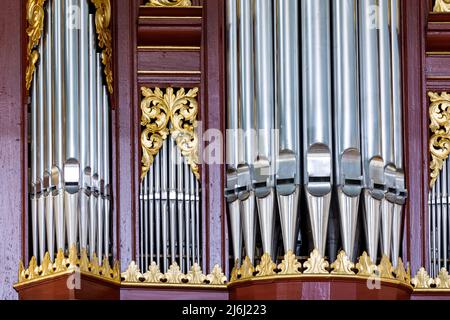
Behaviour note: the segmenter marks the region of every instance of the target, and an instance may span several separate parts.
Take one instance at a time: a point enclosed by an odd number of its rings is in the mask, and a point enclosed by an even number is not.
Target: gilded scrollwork
[[[28,25],[26,31],[28,37],[27,52],[26,84],[27,91],[30,89],[37,62],[39,58],[39,53],[36,47],[38,46],[44,27],[44,20],[45,16],[44,5],[47,0],[27,0],[26,15]]]
[[[354,264],[350,261],[348,256],[346,255],[345,251],[342,250],[338,255],[336,261],[332,263],[330,267],[333,269],[331,273],[331,274],[348,275],[355,275],[355,274],[352,269],[354,268]]]
[[[190,166],[193,173],[198,180],[200,178],[198,162],[199,162],[198,153],[198,138],[195,132],[197,125],[198,104],[196,100],[198,88],[193,88],[186,93],[184,88],[179,89],[175,94],[173,88],[167,88],[165,94],[160,88],[150,89],[142,86],[141,91],[144,98],[141,103],[142,116],[141,120],[141,124],[144,128],[141,134],[141,142],[143,154],[142,159],[142,171],[141,178],[144,178],[153,163],[155,157],[163,145],[164,141],[170,134]],[[169,122],[172,124],[169,129]]]
[[[433,12],[438,13],[446,13],[450,12],[450,0],[435,0],[435,4],[433,10]]]
[[[433,186],[443,166],[443,162],[446,161],[450,153],[450,95],[445,92],[440,94],[431,92],[429,92],[430,103],[429,111],[431,136],[429,144],[429,150],[431,154],[430,171],[431,169],[430,178],[430,186]]]
[[[415,289],[429,289],[434,283],[434,279],[430,278],[430,277],[425,268],[420,268],[415,277],[411,280],[411,284],[413,285]]]
[[[300,274],[301,262],[298,261],[296,256],[292,251],[288,251],[285,255],[283,260],[282,261],[278,266],[279,272],[279,274],[285,275]]]
[[[373,276],[376,270],[377,270],[377,266],[373,263],[369,255],[365,252],[364,251],[362,255],[359,259],[357,265],[356,263],[356,268],[358,271],[358,276],[362,276],[369,277]]]
[[[111,7],[110,0],[90,0],[94,5],[96,9],[95,18],[95,22],[98,39],[98,44],[102,51],[102,62],[104,66],[104,71],[106,78],[107,85],[109,93],[112,94],[113,92],[113,64],[112,37],[110,28],[111,18]]]
[[[307,261],[303,264],[305,269],[303,274],[330,274],[327,270],[328,266],[329,268],[329,263],[325,260],[317,249],[314,249]]]
[[[191,1],[189,0],[149,0],[145,5],[145,6],[162,7],[187,7],[192,5]]]
[[[259,264],[255,269],[258,273],[257,274],[258,277],[265,276],[271,276],[277,273],[275,271],[277,267],[277,266],[273,261],[271,257],[268,253],[265,253],[261,258],[261,260]]]

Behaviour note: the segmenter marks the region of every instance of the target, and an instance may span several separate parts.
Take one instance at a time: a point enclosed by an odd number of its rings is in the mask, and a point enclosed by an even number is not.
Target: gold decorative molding
[[[352,269],[354,268],[354,263],[351,262],[348,257],[344,250],[342,250],[338,255],[336,261],[332,263],[330,267],[332,268],[331,274],[348,275],[355,275],[355,273]]]
[[[429,109],[431,135],[429,145],[429,150],[431,155],[430,170],[430,187],[433,187],[439,174],[442,169],[444,160],[446,161],[450,153],[450,95],[445,92],[440,94],[432,92],[427,93],[431,103]]]
[[[441,289],[450,289],[450,278],[447,270],[445,269],[447,268],[442,268],[437,278],[434,280],[436,285],[436,288]]]
[[[59,250],[54,262],[51,261],[49,253],[46,253],[42,261],[41,265],[37,265],[36,258],[33,256],[30,260],[28,267],[25,269],[23,262],[20,260],[19,267],[18,282],[15,286],[25,284],[32,281],[45,279],[51,277],[68,273],[69,274],[77,272],[97,277],[118,283],[120,283],[120,270],[119,263],[116,261],[111,269],[109,261],[105,256],[102,265],[99,265],[97,258],[89,260],[85,250],[82,250],[79,257],[76,247],[72,246],[69,250],[68,258],[64,256],[63,250]]]
[[[28,0],[26,8],[26,17],[28,25],[26,31],[28,37],[27,50],[27,57],[26,80],[26,91],[30,90],[34,72],[36,68],[36,64],[39,58],[39,53],[36,47],[38,46],[44,27],[44,20],[45,16],[44,5],[46,0]]]
[[[390,260],[386,255],[383,255],[383,256],[378,267],[378,275],[382,278],[390,279],[394,279],[394,274],[393,276],[394,269]]]
[[[110,0],[90,0],[94,5],[96,9],[95,17],[95,21],[96,29],[98,37],[98,44],[102,51],[102,62],[104,66],[104,73],[106,77],[106,80],[109,93],[112,94],[113,92],[113,62],[112,58],[113,54],[112,47],[112,37],[110,28],[111,16],[111,7]]]
[[[252,263],[251,262],[249,257],[247,256],[246,256],[243,262],[239,271],[241,281],[243,279],[249,279],[253,277],[255,271]]]
[[[301,272],[300,270],[302,266],[300,262],[297,259],[295,255],[292,251],[288,251],[285,255],[283,260],[282,261],[278,266],[279,272],[278,274],[284,275],[295,274],[300,274]]]
[[[450,0],[435,0],[435,4],[433,10],[433,12],[438,13],[446,13],[450,12]]]
[[[360,276],[364,276],[368,277],[373,276],[375,272],[377,269],[377,267],[372,261],[366,252],[363,252],[362,256],[359,259],[357,265],[356,263],[356,268],[358,271],[358,275]]]
[[[254,269],[258,272],[256,276],[260,277],[265,276],[271,276],[276,274],[275,270],[277,266],[273,261],[271,257],[268,253],[265,253],[261,258],[260,264]]]
[[[434,280],[430,277],[425,269],[426,268],[420,268],[415,277],[411,280],[411,284],[413,285],[415,289],[427,289],[431,288],[431,285],[434,284]]]
[[[164,141],[170,133],[187,162],[190,166],[193,173],[198,180],[200,179],[198,149],[199,143],[195,130],[197,126],[198,104],[196,100],[198,88],[193,88],[186,93],[184,88],[179,89],[175,94],[173,88],[167,88],[165,93],[156,87],[154,91],[143,86],[141,90],[144,98],[141,103],[141,112],[142,110],[141,125],[146,128],[142,131],[141,140],[143,154],[142,159],[142,169],[141,180],[145,177],[154,161],[154,158],[162,147]],[[173,125],[169,129],[169,121]]]
[[[401,258],[399,257],[398,259],[397,266],[394,271],[395,275],[395,278],[400,281],[409,283],[411,278],[408,269],[408,273],[406,270],[403,262]]]
[[[226,284],[227,279],[219,265],[215,265],[211,273],[207,275],[203,273],[200,266],[196,263],[192,266],[187,274],[184,274],[181,270],[178,264],[174,262],[170,265],[168,270],[165,274],[161,273],[159,266],[154,262],[151,263],[146,273],[142,274],[135,262],[133,260],[129,265],[126,271],[121,274],[121,281],[127,285],[138,284],[168,285],[193,286],[208,286],[212,287],[217,286],[222,286]]]
[[[329,272],[325,269],[329,267],[329,263],[321,256],[320,252],[316,249],[315,248],[308,259],[303,265],[305,269],[303,273],[306,274],[329,274]]]
[[[192,4],[190,0],[149,0],[148,3],[145,4],[145,6],[162,7],[187,7],[192,6]]]
[[[235,264],[230,274],[230,282],[232,282],[237,281],[240,277],[239,271],[240,273],[239,261],[240,260],[236,259]]]

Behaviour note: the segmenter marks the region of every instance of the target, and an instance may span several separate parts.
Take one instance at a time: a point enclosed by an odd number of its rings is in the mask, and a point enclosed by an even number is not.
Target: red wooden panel
[[[193,50],[178,48],[180,49],[168,49],[163,47],[160,49],[148,49],[138,48],[137,56],[138,62],[138,71],[161,71],[165,70],[176,71],[200,71],[200,48]]]

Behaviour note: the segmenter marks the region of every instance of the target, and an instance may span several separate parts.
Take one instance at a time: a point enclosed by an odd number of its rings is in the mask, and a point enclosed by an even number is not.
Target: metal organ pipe
[[[264,252],[274,257],[273,241],[275,222],[274,202],[275,198],[274,185],[274,135],[273,135],[275,112],[274,111],[275,101],[274,66],[275,62],[274,57],[273,24],[273,1],[269,0],[254,1],[255,20],[254,24],[255,44],[255,85],[257,133],[257,159],[254,165],[254,178],[256,201],[259,217],[262,242]]]
[[[278,75],[277,82],[277,111],[279,135],[279,142],[276,148],[278,152],[276,184],[278,202],[284,248],[286,253],[295,251],[295,246],[298,215],[298,209],[300,190],[300,116],[300,83],[299,74],[300,62],[299,29],[299,4],[297,0],[277,0],[276,5],[276,34],[277,40],[276,45],[277,57],[276,70]]]
[[[236,143],[226,143],[227,173],[226,197],[228,208],[228,212],[234,259],[238,264],[240,263],[242,247],[242,235],[240,213],[240,203],[238,197],[238,183],[237,170],[240,158],[239,157],[240,152],[239,147],[241,144],[239,134],[239,72],[238,68],[239,64],[238,49],[238,0],[230,0],[226,2],[227,50],[227,139]]]
[[[381,153],[381,120],[379,79],[378,34],[377,26],[374,23],[374,13],[372,12],[377,6],[377,1],[373,0],[359,2],[359,29],[360,33],[359,42],[359,48],[361,103],[361,118],[363,155],[364,199],[364,216],[367,250],[370,257],[375,261],[377,257],[380,226],[380,216],[381,202],[384,197],[385,190],[384,183],[384,162]]]
[[[46,250],[52,260],[58,250],[66,251],[72,247],[88,250],[91,259],[95,254],[101,258],[104,251],[109,257],[109,218],[110,206],[109,121],[109,99],[103,77],[103,69],[97,49],[94,15],[89,13],[90,0],[68,0],[60,1],[50,0],[45,3],[44,29],[38,48],[40,57],[33,79],[31,95],[31,209],[33,253],[41,262]]]
[[[334,116],[335,126],[334,134],[335,148],[334,159],[335,181],[340,215],[341,235],[344,250],[353,262],[355,258],[355,241],[358,216],[359,201],[362,188],[362,178],[360,137],[358,79],[357,74],[358,69],[357,58],[357,23],[355,14],[357,9],[357,0],[337,0],[332,2],[333,22],[334,90]]]

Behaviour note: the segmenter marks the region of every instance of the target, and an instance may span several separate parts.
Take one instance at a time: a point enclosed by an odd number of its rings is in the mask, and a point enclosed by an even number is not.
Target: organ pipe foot
[[[369,255],[372,260],[377,261],[378,245],[380,229],[380,224],[381,199],[377,199],[372,196],[369,190],[364,190],[364,219],[366,239],[367,249]]]
[[[307,191],[306,192],[306,196],[313,237],[314,247],[320,250],[321,255],[325,255],[326,240],[329,214],[332,192],[320,197],[316,197]]]
[[[279,210],[283,241],[285,253],[295,251],[295,243],[297,236],[296,232],[297,228],[298,212],[298,205],[300,193],[300,186],[296,186],[295,190],[292,194],[288,195],[284,195],[278,191],[277,199],[278,197]]]
[[[61,249],[64,250],[65,246],[65,232],[64,209],[64,193],[61,189],[53,194],[54,210],[54,214],[56,233],[56,239],[57,251]]]
[[[265,197],[257,197],[256,199],[260,224],[261,235],[263,250],[264,252],[269,254],[273,260],[274,258],[273,242],[274,234],[275,221],[274,200],[274,190],[271,188],[269,194]]]
[[[248,198],[241,198],[240,204],[243,234],[246,252],[247,257],[250,259],[251,263],[254,263],[255,251],[255,245],[256,231],[255,233],[256,225],[255,202],[255,195],[253,191],[251,191],[246,194],[248,194]]]
[[[45,196],[45,206],[46,208],[45,213],[46,225],[47,249],[48,253],[49,251],[50,258],[53,262],[54,256],[54,252],[55,252],[54,248],[55,244],[55,231],[54,216],[53,212],[54,208],[53,203],[53,197],[51,193],[49,193],[49,194]]]
[[[340,215],[341,233],[342,243],[344,250],[348,255],[350,261],[355,261],[355,245],[356,231],[358,216],[358,212],[360,196],[351,197],[347,195],[339,188],[337,191]]]
[[[242,230],[241,226],[240,207],[240,200],[236,200],[228,203],[228,211],[230,222],[231,235],[232,239],[232,244],[234,257],[234,261],[236,261],[239,266],[241,261],[242,239]]]
[[[394,204],[385,198],[381,199],[381,244],[382,256],[390,257],[391,251],[392,232],[393,228],[393,224]]]
[[[402,226],[403,216],[403,205],[398,204],[394,204],[393,207],[392,231],[391,261],[393,262],[394,267],[397,267],[398,259],[400,255],[401,239]]]
[[[77,237],[78,215],[78,202],[79,198],[78,193],[70,193],[65,190],[64,197],[65,197],[64,202],[64,209],[66,225],[68,246],[69,248],[77,244]]]
[[[39,246],[38,244],[39,250],[39,258],[41,262],[44,257],[45,253],[45,199],[42,195],[37,198],[37,218],[38,232]]]

